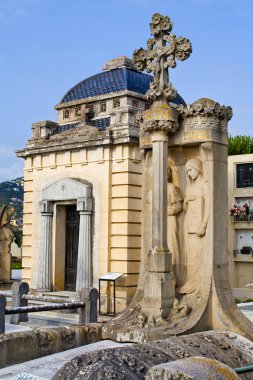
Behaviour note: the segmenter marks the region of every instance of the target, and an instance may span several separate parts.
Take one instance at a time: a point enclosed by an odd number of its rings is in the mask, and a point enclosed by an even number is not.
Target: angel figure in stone
[[[204,275],[203,261],[204,249],[204,243],[209,215],[209,195],[208,182],[203,177],[203,166],[201,161],[197,158],[192,158],[186,162],[186,166],[185,167],[187,179],[186,194],[184,201],[185,218],[184,225],[184,239],[186,272],[184,285],[179,289],[179,293],[184,294],[189,294],[197,292]]]
[[[182,211],[183,207],[183,199],[180,192],[179,188],[172,183],[172,172],[171,167],[168,167],[168,175],[167,198],[167,225],[168,247],[172,254],[172,259],[173,269],[176,280],[176,284],[178,287],[181,283],[182,274],[181,273],[181,258],[178,240],[178,214]]]

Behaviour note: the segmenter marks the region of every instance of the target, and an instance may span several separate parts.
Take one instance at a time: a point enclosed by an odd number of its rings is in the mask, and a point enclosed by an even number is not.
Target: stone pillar
[[[40,204],[41,208],[40,241],[39,253],[38,268],[38,273],[37,290],[42,291],[52,291],[52,225],[53,207],[53,203],[48,201],[42,201]]]
[[[152,162],[152,177],[153,175],[152,184],[152,248],[158,251],[168,251],[167,238],[167,173],[168,141],[168,133],[161,131],[155,131],[152,135],[152,147],[153,151]]]
[[[80,217],[79,232],[78,253],[77,268],[76,291],[79,291],[83,288],[88,288],[92,287],[92,276],[93,272],[92,259],[92,205],[92,198],[81,198],[77,200],[77,211],[79,211]]]
[[[147,272],[145,276],[144,295],[142,302],[142,310],[148,317],[161,318],[168,318],[170,310],[175,298],[175,285],[174,276],[172,270],[172,256],[167,244],[167,179],[168,145],[168,133],[173,132],[177,127],[177,122],[178,112],[165,103],[161,105],[153,106],[150,110],[146,111],[143,116],[144,119],[143,130],[151,134],[152,148],[152,246],[148,253],[147,262]]]

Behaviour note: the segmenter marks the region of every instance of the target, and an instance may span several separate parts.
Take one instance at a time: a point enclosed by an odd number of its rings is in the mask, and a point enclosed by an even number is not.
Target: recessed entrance
[[[65,245],[65,280],[64,289],[68,291],[75,291],[76,289],[77,260],[78,254],[78,249],[79,227],[79,214],[76,209],[76,205],[66,205],[66,222]]]

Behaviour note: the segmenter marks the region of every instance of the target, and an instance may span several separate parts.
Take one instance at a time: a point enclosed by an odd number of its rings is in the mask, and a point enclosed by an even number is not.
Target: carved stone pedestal
[[[150,250],[148,257],[148,270],[145,277],[144,290],[144,294],[142,302],[142,312],[149,316],[155,319],[165,318],[165,319],[169,317],[169,313],[174,301],[175,295],[175,283],[173,278],[173,274],[171,270],[171,253],[169,252]]]
[[[11,244],[6,241],[1,241],[0,244],[0,280],[5,281],[10,281],[11,275],[11,262],[10,245]]]

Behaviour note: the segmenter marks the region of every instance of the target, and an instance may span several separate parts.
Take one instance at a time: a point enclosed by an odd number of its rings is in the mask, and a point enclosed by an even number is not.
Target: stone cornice
[[[113,93],[102,95],[99,96],[86,98],[70,102],[56,104],[54,108],[57,110],[61,110],[61,109],[79,105],[88,103],[95,102],[107,99],[110,100],[114,98],[116,98],[124,96],[129,96],[136,97],[143,100],[147,100],[146,96],[138,93],[126,90],[122,91],[121,91]]]
[[[27,145],[24,149],[16,151],[16,156],[24,158],[28,156],[33,155],[63,151],[71,150],[69,151],[85,148],[89,148],[101,146],[124,144],[129,143],[139,145],[139,128],[134,126],[117,126],[117,125],[109,130],[102,132],[97,131],[97,133],[89,134],[91,133],[84,134],[85,131],[79,130],[79,134],[72,129],[72,133],[67,136],[63,133],[59,134],[58,137],[53,140],[43,138],[34,140],[29,140]]]

